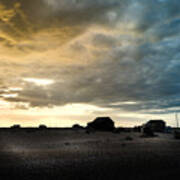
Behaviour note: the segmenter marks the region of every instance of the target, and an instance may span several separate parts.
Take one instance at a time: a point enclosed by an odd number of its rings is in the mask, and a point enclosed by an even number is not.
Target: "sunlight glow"
[[[41,86],[45,86],[50,85],[54,83],[54,80],[49,79],[45,79],[33,78],[24,78],[23,80],[26,82],[30,83],[34,83],[36,85]]]
[[[0,100],[0,110],[4,109],[2,110],[7,109],[10,107],[10,103],[1,99]]]
[[[137,104],[137,102],[131,101],[122,101],[124,102],[119,102],[111,103],[111,105],[132,105]]]
[[[16,93],[14,94],[2,94],[1,96],[5,98],[14,98],[18,96],[18,94]]]
[[[9,90],[7,91],[12,91],[10,92],[16,91],[14,92],[18,91],[22,91],[24,89],[20,87],[11,87],[7,89]]]

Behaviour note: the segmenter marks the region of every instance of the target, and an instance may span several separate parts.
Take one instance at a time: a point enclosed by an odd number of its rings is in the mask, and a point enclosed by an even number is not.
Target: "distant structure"
[[[166,126],[166,125],[165,121],[161,120],[152,120],[148,121],[145,125],[145,127],[151,128],[150,129],[154,132],[165,132]]]
[[[115,129],[113,120],[109,117],[97,117],[95,120],[89,123],[88,122],[87,129],[92,129],[100,131],[113,131]]]

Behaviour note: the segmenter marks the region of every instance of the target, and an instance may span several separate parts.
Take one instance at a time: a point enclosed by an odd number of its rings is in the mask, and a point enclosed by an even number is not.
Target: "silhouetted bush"
[[[14,125],[10,127],[13,129],[20,129],[21,127],[21,126],[17,124],[18,125]]]
[[[122,130],[121,128],[115,128],[113,131],[113,133],[118,134],[119,134],[123,131]]]
[[[69,146],[71,144],[68,142],[63,143],[67,146]]]
[[[176,139],[180,139],[180,131],[176,130],[174,132],[174,138]]]
[[[134,132],[141,132],[142,126],[135,126],[133,129]]]
[[[167,126],[165,129],[165,133],[172,133],[173,131],[172,127],[171,126]]]
[[[77,130],[84,129],[84,127],[78,124],[74,124],[72,127],[72,129]]]
[[[86,131],[86,134],[94,133],[95,131],[95,129],[90,127],[87,127],[85,133]]]
[[[47,126],[45,125],[39,125],[39,129],[44,130],[42,129],[47,129]]]
[[[146,137],[154,137],[154,133],[152,129],[150,127],[146,127],[146,125],[143,129],[143,136]]]

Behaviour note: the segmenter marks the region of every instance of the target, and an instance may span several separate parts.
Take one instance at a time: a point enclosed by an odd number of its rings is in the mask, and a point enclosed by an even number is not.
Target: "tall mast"
[[[179,128],[179,121],[177,111],[175,115],[176,120],[177,128]]]

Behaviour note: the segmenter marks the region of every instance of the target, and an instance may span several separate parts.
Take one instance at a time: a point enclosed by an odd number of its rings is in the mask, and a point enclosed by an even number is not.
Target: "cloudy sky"
[[[14,124],[20,124],[24,126],[37,126],[42,123],[51,126],[70,126],[75,123],[85,124],[98,116],[111,116],[118,126],[131,126],[138,125],[155,118],[166,120],[169,125],[175,125],[175,112],[180,112],[180,0],[174,0],[0,0],[0,122],[0,126],[10,126]]]

